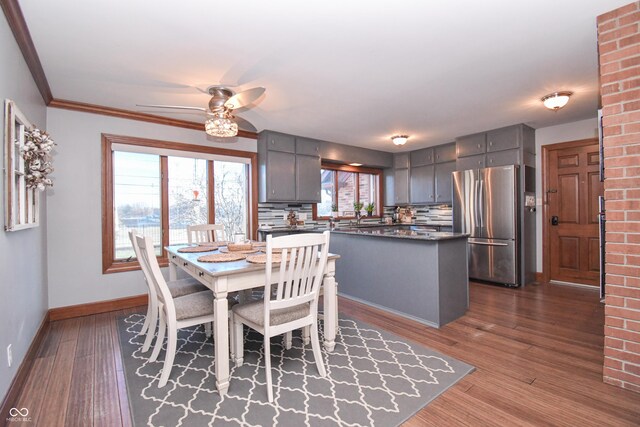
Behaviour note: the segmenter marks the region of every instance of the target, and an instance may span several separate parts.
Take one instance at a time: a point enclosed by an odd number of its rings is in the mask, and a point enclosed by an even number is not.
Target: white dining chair
[[[129,231],[129,236],[137,259],[139,260],[145,282],[147,286],[148,298],[148,306],[145,321],[141,330],[138,335],[147,334],[141,350],[144,354],[148,351],[155,335],[158,321],[158,294],[155,287],[152,283],[149,270],[146,265],[142,263],[140,250],[134,231]],[[199,292],[208,291],[208,288],[193,278],[186,278],[167,282],[166,283],[173,298],[179,297]],[[207,336],[211,335],[211,328],[207,327]]]
[[[243,325],[246,325],[264,335],[264,353],[268,398],[269,402],[273,401],[270,352],[270,337],[285,334],[286,347],[291,348],[290,335],[291,331],[309,326],[314,357],[319,374],[324,377],[326,373],[321,354],[317,323],[318,319],[317,310],[319,290],[322,283],[328,252],[330,233],[326,231],[321,234],[313,233],[284,236],[275,238],[268,236],[266,250],[265,284],[264,299],[236,305],[232,310],[233,332],[233,344],[232,349],[237,368],[243,365]],[[280,263],[272,263],[274,249],[282,249],[281,259]],[[275,292],[272,292],[272,283],[276,284]],[[272,271],[279,266],[279,271]]]
[[[225,229],[223,224],[200,224],[198,225],[191,225],[187,226],[188,244],[200,243],[204,243],[222,241],[226,240]]]
[[[161,376],[158,383],[158,387],[164,387],[169,379],[175,357],[177,344],[177,330],[201,324],[211,324],[214,320],[214,311],[213,307],[214,297],[210,290],[190,294],[175,298],[172,295],[162,274],[154,252],[152,241],[149,237],[135,236],[140,252],[140,261],[150,273],[148,278],[157,291],[158,308],[160,323],[157,339],[149,361],[154,362],[157,358],[164,344],[165,332],[167,339],[167,344]]]

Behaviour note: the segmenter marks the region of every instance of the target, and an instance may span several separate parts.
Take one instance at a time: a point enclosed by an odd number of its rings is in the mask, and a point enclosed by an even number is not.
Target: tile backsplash
[[[286,225],[284,218],[289,211],[293,210],[299,214],[303,213],[307,215],[307,219],[304,223],[309,225],[324,224],[328,221],[322,220],[313,220],[312,209],[312,204],[278,203],[258,203],[258,223],[277,227]],[[419,223],[430,223],[440,225],[451,225],[452,221],[452,209],[451,205],[436,205],[432,206],[416,205],[411,207],[414,212],[415,221]],[[370,219],[364,216],[361,222],[366,223],[376,223],[380,222],[380,218]],[[394,213],[395,207],[385,207],[383,215],[390,216]],[[340,224],[346,224],[350,220],[341,220]]]

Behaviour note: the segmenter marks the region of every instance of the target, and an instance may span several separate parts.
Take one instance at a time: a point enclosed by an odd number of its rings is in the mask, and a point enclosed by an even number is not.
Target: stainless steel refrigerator
[[[523,191],[520,186],[520,168],[515,165],[453,172],[453,226],[454,232],[468,233],[469,273],[470,278],[494,282],[512,286],[522,285],[524,278],[522,273],[523,263],[521,257],[521,219]]]

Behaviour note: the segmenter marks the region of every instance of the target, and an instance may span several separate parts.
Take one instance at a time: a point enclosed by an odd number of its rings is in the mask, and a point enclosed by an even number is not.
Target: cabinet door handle
[[[273,188],[272,193],[273,194],[275,194],[275,190]]]
[[[204,275],[204,273],[202,272],[198,272],[199,277],[203,277]]]
[[[493,144],[493,143],[491,140],[489,143],[489,146],[492,146]]]
[[[477,148],[481,148],[481,144],[477,144]]]
[[[183,266],[187,266],[189,264],[187,262],[183,262]]]

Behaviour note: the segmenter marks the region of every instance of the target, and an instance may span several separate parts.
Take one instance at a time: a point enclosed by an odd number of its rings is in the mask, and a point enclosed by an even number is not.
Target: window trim
[[[248,217],[249,235],[256,239],[258,220],[258,207],[257,190],[258,186],[257,161],[257,153],[253,152],[219,148],[176,142],[117,135],[103,133],[101,136],[102,176],[101,188],[102,192],[101,206],[102,210],[102,273],[105,274],[136,270],[140,269],[138,261],[119,261],[114,259],[114,224],[113,175],[113,157],[112,144],[120,144],[197,153],[202,153],[234,157],[249,158],[247,187],[248,195],[249,212]],[[161,158],[161,169],[162,173],[161,184],[162,206],[168,206],[168,186],[167,161]],[[168,266],[168,259],[164,246],[168,245],[168,234],[164,233],[162,240],[162,254],[158,259],[160,266],[164,267]],[[208,167],[208,183],[213,188],[214,181],[212,164],[209,160]],[[214,218],[214,197],[209,197],[209,217]],[[162,229],[168,229],[168,217],[165,213],[162,217]]]
[[[321,169],[357,173],[355,174],[363,173],[377,176],[377,187],[378,205],[376,208],[377,214],[366,218],[381,218],[383,210],[382,209],[383,194],[382,183],[383,170],[381,169],[368,167],[358,167],[349,165],[328,163],[323,162],[321,165]],[[330,216],[318,216],[317,207],[317,203],[312,204],[312,215],[314,220],[329,220]],[[359,177],[357,174],[356,178],[357,185],[356,186],[356,200],[359,200]],[[340,216],[333,218],[337,220],[346,219],[352,219],[356,216]],[[336,181],[335,188],[337,192],[338,187]],[[337,181],[338,174],[335,174],[335,180]]]

